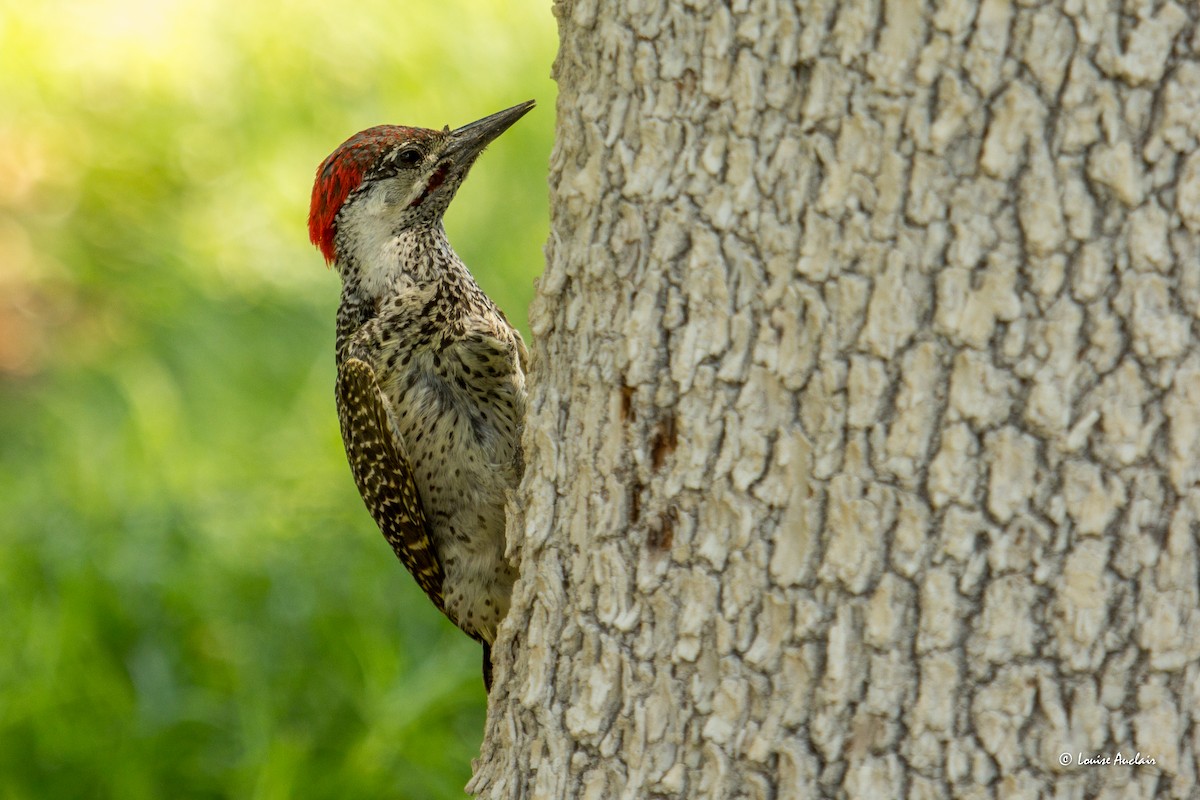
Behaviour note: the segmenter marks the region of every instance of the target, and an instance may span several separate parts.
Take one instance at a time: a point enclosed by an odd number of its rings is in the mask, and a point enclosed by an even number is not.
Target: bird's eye
[[[397,161],[406,166],[413,166],[420,162],[422,158],[422,154],[420,150],[416,148],[406,148],[397,154]]]

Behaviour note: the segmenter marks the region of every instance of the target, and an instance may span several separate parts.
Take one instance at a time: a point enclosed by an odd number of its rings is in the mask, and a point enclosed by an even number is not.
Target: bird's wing
[[[529,369],[529,354],[526,346],[520,333],[514,327],[513,331],[516,342],[518,357],[518,364],[523,374],[528,373]]]
[[[507,317],[502,310],[497,307],[493,307],[495,312],[503,322],[506,329],[510,332],[512,337],[515,341],[515,345],[517,352],[517,362],[520,369],[523,374],[529,372],[529,354],[526,346],[520,333],[509,321]],[[504,337],[502,333],[495,337],[503,341]]]
[[[370,513],[397,555],[438,609],[445,613],[442,594],[443,572],[430,536],[429,527],[403,441],[393,421],[388,401],[378,386],[373,369],[361,359],[349,358],[338,367],[337,392],[340,426],[348,460],[357,486]]]

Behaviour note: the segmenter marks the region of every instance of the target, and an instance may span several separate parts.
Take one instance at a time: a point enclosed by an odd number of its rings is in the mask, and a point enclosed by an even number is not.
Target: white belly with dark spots
[[[445,576],[443,591],[446,613],[462,628],[491,643],[500,620],[506,615],[516,571],[505,559],[505,504],[520,475],[519,427],[524,413],[524,377],[514,359],[502,359],[494,348],[477,355],[459,343],[441,351],[436,359],[432,351],[413,356],[406,370],[389,377],[383,390],[393,401],[397,419]]]

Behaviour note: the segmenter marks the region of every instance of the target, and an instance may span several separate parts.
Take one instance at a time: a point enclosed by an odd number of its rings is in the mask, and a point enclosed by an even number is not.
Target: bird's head
[[[387,125],[370,128],[355,134],[328,156],[316,171],[308,221],[310,238],[330,264],[336,262],[347,237],[391,237],[407,228],[437,225],[468,171],[483,149],[533,107],[535,101],[528,101],[451,131]]]

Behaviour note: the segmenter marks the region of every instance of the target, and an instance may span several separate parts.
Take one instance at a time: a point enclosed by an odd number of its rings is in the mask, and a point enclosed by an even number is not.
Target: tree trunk
[[[894,2],[700,3],[564,0],[556,6],[560,27],[558,139],[551,166],[553,218],[547,270],[530,316],[535,340],[524,479],[509,531],[522,576],[498,645],[486,740],[470,789],[485,798],[984,797],[1195,796],[1200,704],[1200,349],[1200,68],[1197,6],[1172,2]]]

